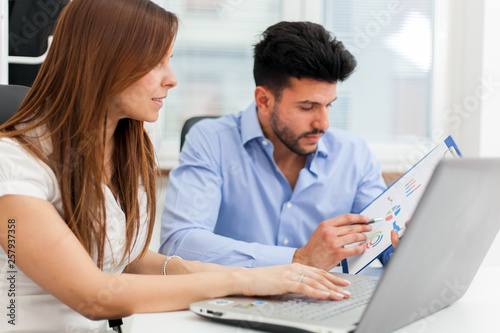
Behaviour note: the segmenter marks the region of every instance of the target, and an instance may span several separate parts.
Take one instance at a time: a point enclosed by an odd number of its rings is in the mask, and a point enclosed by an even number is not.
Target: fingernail
[[[343,279],[343,281],[349,285],[352,283],[348,280]]]
[[[371,219],[367,216],[362,215],[366,222],[367,222]]]
[[[346,290],[342,290],[342,291],[345,295],[350,296],[351,294],[352,293]]]
[[[344,298],[344,294],[340,293],[336,293],[336,294],[338,297],[343,299]]]
[[[330,292],[324,291],[320,292],[326,297],[328,297],[330,294]]]

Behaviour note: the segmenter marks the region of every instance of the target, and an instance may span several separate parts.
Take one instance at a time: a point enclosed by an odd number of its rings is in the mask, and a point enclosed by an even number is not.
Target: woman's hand
[[[350,293],[338,286],[348,286],[350,282],[337,277],[324,270],[296,263],[286,265],[247,269],[240,270],[242,281],[242,294],[251,296],[258,295],[274,295],[283,294],[291,292],[304,294],[310,297],[321,299],[330,299],[339,300],[350,297]]]

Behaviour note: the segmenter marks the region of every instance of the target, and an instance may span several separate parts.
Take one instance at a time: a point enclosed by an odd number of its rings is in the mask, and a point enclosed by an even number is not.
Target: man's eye
[[[311,106],[309,107],[301,107],[302,110],[306,111],[310,111],[314,108]]]

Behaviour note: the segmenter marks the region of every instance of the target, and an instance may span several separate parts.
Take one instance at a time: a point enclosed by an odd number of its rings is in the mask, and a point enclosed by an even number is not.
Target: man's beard
[[[274,105],[271,115],[270,120],[270,124],[271,128],[280,141],[289,149],[296,154],[300,156],[305,156],[313,152],[317,148],[315,147],[313,151],[309,151],[301,147],[299,143],[299,140],[308,135],[322,134],[325,132],[320,129],[315,129],[312,131],[304,133],[298,136],[298,137],[294,135],[291,129],[285,125],[283,125],[279,118],[279,113],[277,109],[276,105]]]

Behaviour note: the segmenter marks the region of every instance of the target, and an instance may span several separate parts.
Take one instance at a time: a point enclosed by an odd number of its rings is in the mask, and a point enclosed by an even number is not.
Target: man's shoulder
[[[186,146],[198,149],[204,148],[215,151],[219,151],[222,146],[229,147],[239,146],[241,142],[240,127],[240,123],[241,113],[235,113],[221,116],[203,119],[194,124],[186,135]]]
[[[194,124],[190,130],[197,131],[208,134],[213,135],[218,135],[226,131],[231,131],[238,130],[241,114],[240,112],[235,114],[229,114],[218,117],[212,117],[203,119]]]
[[[239,150],[241,145],[241,136],[239,130],[239,114],[229,114],[220,117],[203,119],[194,124],[189,130],[185,137],[185,141],[180,155],[181,165],[184,162],[189,163],[198,160],[210,161],[215,165],[219,165],[222,161],[226,160],[226,156],[235,156]]]

